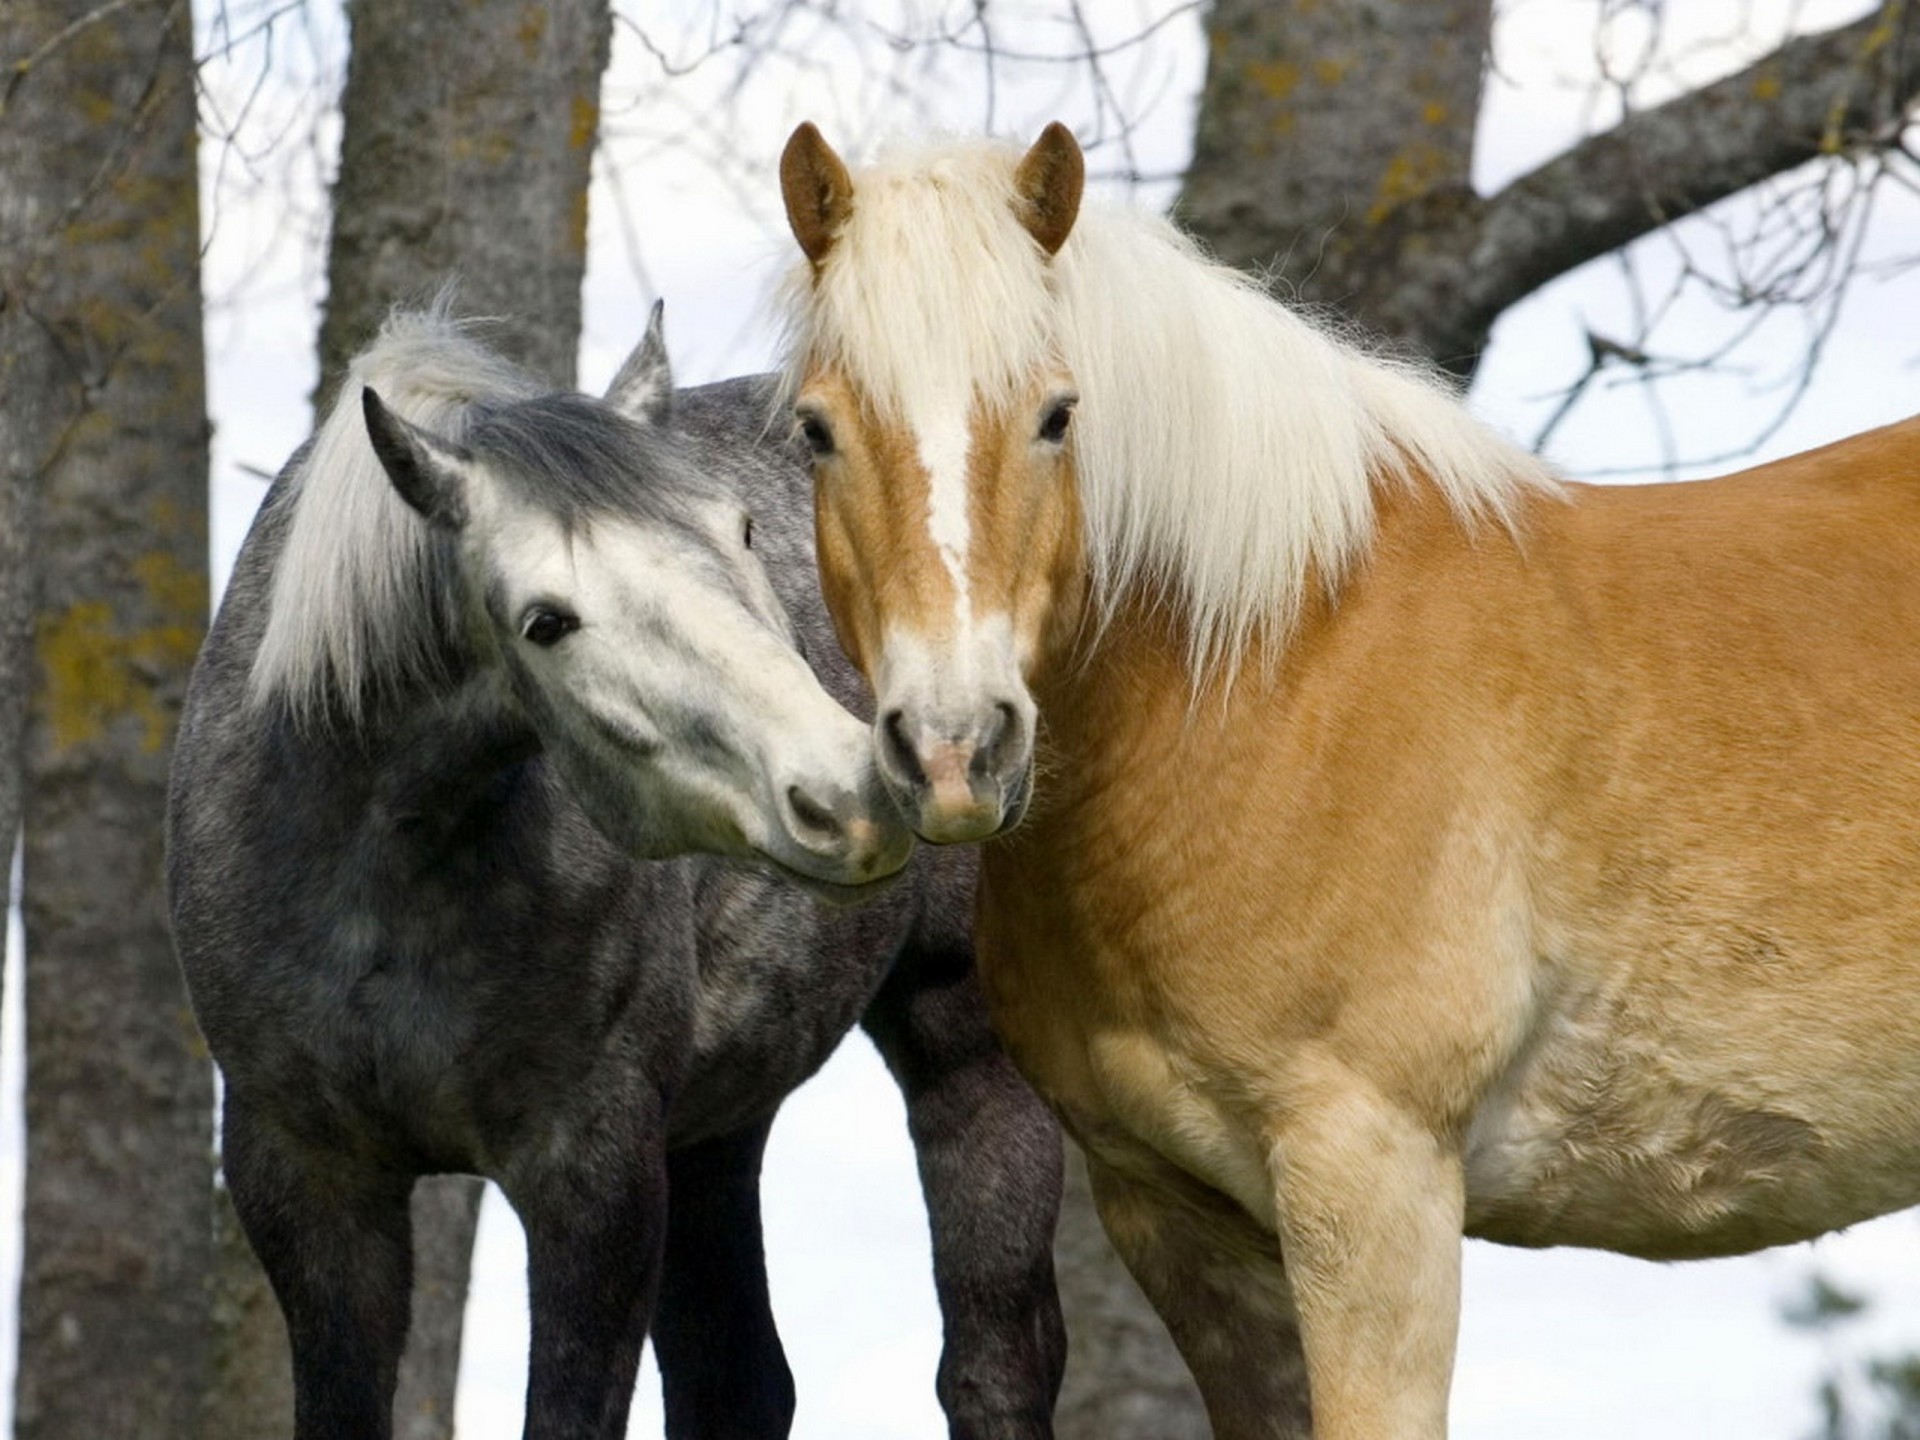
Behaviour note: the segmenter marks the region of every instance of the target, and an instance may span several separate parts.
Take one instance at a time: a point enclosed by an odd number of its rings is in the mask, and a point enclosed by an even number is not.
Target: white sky
[[[1471,1244],[1453,1414],[1460,1440],[1614,1440],[1623,1433],[1659,1440],[1793,1440],[1814,1430],[1813,1385],[1825,1359],[1816,1343],[1781,1326],[1776,1308],[1817,1266],[1876,1300],[1873,1316],[1846,1336],[1865,1350],[1920,1346],[1920,1225],[1909,1214],[1747,1260],[1664,1267],[1584,1252],[1524,1253]],[[794,37],[804,61],[769,65],[740,97],[726,97],[724,58],[665,90],[631,28],[618,30],[595,194],[581,369],[585,389],[603,384],[639,334],[653,294],[667,297],[669,339],[683,383],[766,367],[775,344],[756,309],[788,250],[771,173],[780,143],[797,119],[816,118],[836,143],[929,123],[976,131],[987,120],[987,73],[975,59],[863,78],[863,63],[886,48],[848,38],[859,25]],[[800,1397],[800,1440],[934,1440],[946,1433],[931,1390],[939,1340],[922,1213],[898,1098],[871,1048],[857,1036],[785,1110],[769,1151],[764,1192],[771,1283]],[[256,88],[257,44],[213,74],[212,98],[226,117],[244,117],[239,148],[205,155],[217,220],[209,256],[211,406],[216,420],[215,543],[222,575],[263,487],[239,468],[274,469],[307,432],[320,251],[287,216],[318,214],[336,130],[326,122],[286,179],[269,140],[310,128],[338,53],[338,14],[322,8],[309,28],[275,34],[275,72]],[[1611,112],[1591,100],[1596,6],[1589,0],[1508,0],[1475,179],[1488,190],[1554,153]],[[1920,281],[1910,275],[1856,289],[1812,391],[1756,459],[1804,448],[1920,410]],[[1584,325],[1625,339],[1629,297],[1615,265],[1604,260],[1560,281],[1503,317],[1472,397],[1479,412],[1526,440],[1585,365]],[[524,1256],[513,1216],[491,1194],[483,1219],[457,1421],[462,1440],[518,1437],[525,1370]],[[1187,12],[1106,67],[1115,91],[1144,121],[1133,137],[1133,164],[1147,176],[1176,176],[1186,156],[1203,53],[1196,15]],[[1668,421],[1681,456],[1709,456],[1744,444],[1771,413],[1798,348],[1794,324],[1768,329],[1726,377],[1667,388]],[[1805,29],[1852,19],[1864,6],[1698,0],[1669,8],[1676,67],[1692,82],[1766,49],[1793,17]],[[1550,453],[1574,473],[1594,474],[1659,460],[1652,414],[1635,388],[1600,393],[1557,432]],[[992,78],[997,128],[1024,135],[1058,115],[1085,137],[1100,131],[1082,70],[1002,64]],[[18,1284],[18,967],[0,1026],[0,1215],[0,1284]],[[1920,208],[1909,194],[1883,212],[1870,253],[1920,253]],[[1705,308],[1684,303],[1656,349],[1677,354],[1712,330]],[[1637,53],[1643,20],[1637,9],[1610,20],[1604,49],[1618,69]],[[1097,12],[1115,37],[1173,6],[1122,0]],[[630,1434],[660,1435],[656,1382],[648,1369]],[[709,8],[680,2],[648,35],[658,44]],[[1669,269],[1670,239],[1639,247],[1649,274]],[[11,1316],[0,1316],[0,1381],[11,1375]],[[1121,169],[1113,144],[1092,149],[1095,175]],[[707,148],[719,134],[740,153],[730,168]],[[0,1434],[10,1433],[11,1383],[0,1398]],[[1147,182],[1142,200],[1165,204],[1170,186]],[[1710,252],[1712,231],[1692,226],[1689,244]],[[1059,43],[1040,25],[1032,43]]]

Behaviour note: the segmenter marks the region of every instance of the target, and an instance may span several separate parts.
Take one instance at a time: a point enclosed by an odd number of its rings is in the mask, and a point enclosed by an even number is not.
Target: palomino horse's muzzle
[[[878,767],[910,827],[930,843],[958,843],[984,840],[1019,823],[1030,792],[1032,753],[1031,705],[1008,699],[994,702],[976,715],[962,719],[921,717],[902,707],[886,711],[875,728]]]

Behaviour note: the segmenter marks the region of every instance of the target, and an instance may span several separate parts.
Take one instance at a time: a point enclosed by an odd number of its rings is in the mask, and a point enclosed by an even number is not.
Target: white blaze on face
[[[957,398],[922,407],[913,418],[912,428],[929,485],[928,532],[954,583],[957,629],[963,634],[970,626],[971,610],[967,572],[970,539],[968,462],[970,447],[967,404]]]
[[[954,586],[954,624],[950,635],[944,638],[899,625],[887,625],[873,679],[884,709],[899,708],[923,765],[930,765],[936,754],[982,733],[987,724],[998,725],[997,708],[1009,703],[1030,726],[1032,707],[1021,676],[1019,647],[1010,616],[1003,611],[976,615],[970,588],[971,402],[962,386],[942,397],[926,397],[908,407],[908,422],[928,484],[927,533]]]

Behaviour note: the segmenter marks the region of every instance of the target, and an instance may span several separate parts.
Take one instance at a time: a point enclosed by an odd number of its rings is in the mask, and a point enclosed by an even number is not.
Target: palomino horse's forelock
[[[909,413],[953,403],[952,396],[978,394],[990,404],[1024,385],[1032,372],[1056,354],[1048,318],[1050,281],[1044,256],[1015,218],[1013,175],[1021,154],[1016,148],[994,146],[902,153],[860,173],[857,199],[822,262],[797,264],[786,277],[776,297],[789,358],[775,404],[789,408],[808,372],[820,367],[858,378],[863,399],[878,420],[902,421]],[[933,228],[954,238],[949,246],[929,246],[926,239]]]

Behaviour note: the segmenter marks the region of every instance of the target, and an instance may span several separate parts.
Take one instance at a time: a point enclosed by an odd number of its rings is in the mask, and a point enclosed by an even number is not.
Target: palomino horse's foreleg
[[[994,1037],[972,968],[971,947],[958,937],[951,944],[910,947],[862,1020],[903,1091],[930,1221],[936,1286],[946,1334],[936,1385],[954,1440],[1047,1440],[1065,1361],[1066,1343],[1052,1264],[1052,1245],[1062,1186],[1061,1136],[1050,1112],[1015,1071]]]
[[[669,1152],[669,1222],[662,1283],[651,1332],[661,1372],[668,1440],[774,1440],[789,1434],[794,1410],[794,1386],[772,1315],[763,1250],[759,1184],[768,1123],[740,1132],[680,1148]]]
[[[545,1148],[538,1168],[516,1171],[505,1187],[527,1235],[531,1340],[524,1440],[622,1440],[640,1357],[658,1286],[668,1217],[663,1105],[657,1095],[622,1103],[613,1097],[589,1122],[591,1133],[572,1133]]]
[[[1306,1371],[1288,1285],[1276,1242],[1227,1200],[1169,1172],[1166,1185],[1138,1179],[1088,1154],[1088,1172],[1096,1207],[1112,1244],[1165,1324],[1201,1391],[1216,1440],[1307,1440],[1312,1435]]]
[[[1300,1319],[1319,1440],[1443,1440],[1458,1318],[1465,1178],[1458,1157],[1429,1128],[1358,1080],[1337,1075],[1312,1085],[1313,1099],[1274,1127],[1272,1158],[1278,1227]]]
[[[223,1108],[223,1168],[238,1218],[274,1289],[288,1327],[295,1397],[294,1440],[386,1440],[391,1435],[393,1399],[408,1325],[411,1284],[410,1176],[361,1171],[336,1156],[310,1156],[259,1117],[244,1096],[229,1088]]]

